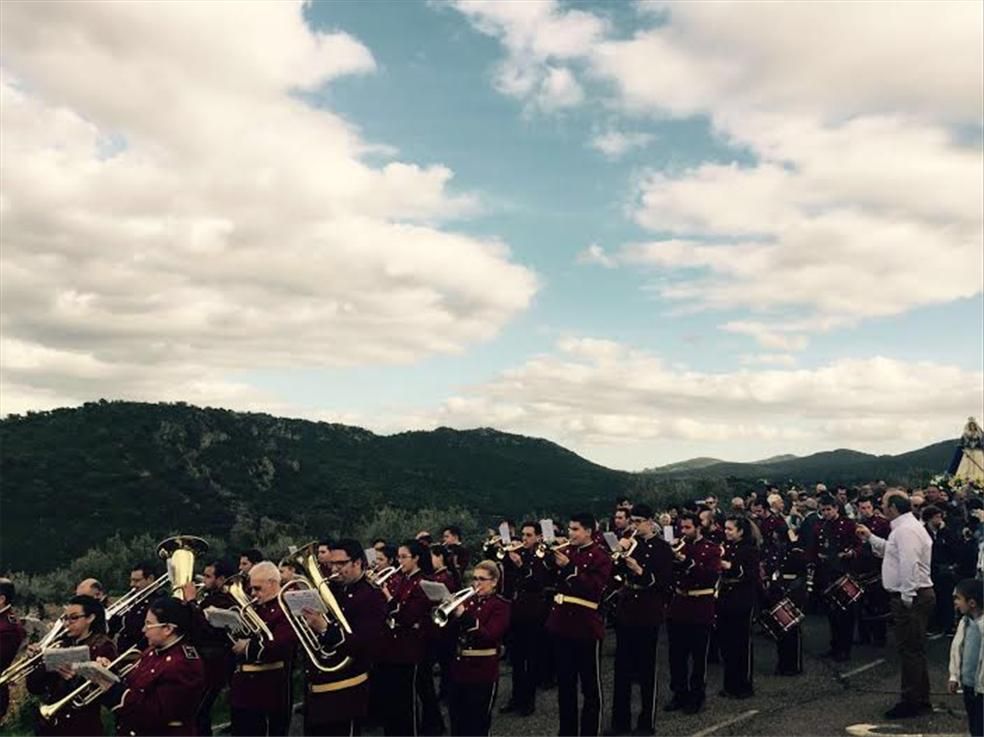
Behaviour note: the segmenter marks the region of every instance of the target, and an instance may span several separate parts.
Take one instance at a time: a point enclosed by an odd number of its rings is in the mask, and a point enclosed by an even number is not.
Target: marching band
[[[449,524],[434,545],[424,533],[396,547],[379,538],[366,550],[358,540],[320,541],[289,550],[276,564],[256,550],[242,551],[236,563],[207,558],[206,541],[186,535],[168,539],[157,548],[169,571],[159,576],[154,563],[136,562],[130,572],[131,591],[111,604],[98,580],[85,578],[46,637],[24,648],[25,630],[15,615],[16,583],[0,578],[0,711],[7,713],[10,685],[22,681],[41,702],[35,728],[38,735],[102,735],[102,708],[113,714],[118,735],[210,735],[214,704],[227,689],[233,735],[287,735],[299,682],[303,683],[303,730],[308,735],[353,735],[375,721],[386,735],[489,735],[505,656],[512,667],[507,699],[500,711],[526,716],[535,712],[538,689],[555,672],[560,735],[600,735],[604,725],[600,646],[610,626],[616,639],[610,733],[655,734],[658,713],[657,644],[665,621],[672,695],[663,710],[693,714],[704,708],[709,651],[719,650],[723,665],[722,698],[743,699],[753,695],[753,630],[757,622],[776,642],[776,674],[792,677],[803,672],[801,623],[808,608],[823,607],[830,623],[830,657],[848,660],[856,626],[876,645],[885,643],[886,594],[879,584],[880,565],[837,496],[821,494],[816,501],[820,516],[808,530],[807,515],[783,515],[783,499],[753,499],[748,514],[736,503],[727,517],[710,498],[691,510],[658,515],[650,506],[622,500],[603,532],[591,513],[571,514],[563,538],[552,520],[525,521],[517,528],[505,519],[472,566],[460,528]],[[877,534],[887,534],[875,500],[859,500],[856,521]],[[639,686],[641,711],[632,719],[632,690]],[[439,703],[445,699],[451,723],[445,725]]]

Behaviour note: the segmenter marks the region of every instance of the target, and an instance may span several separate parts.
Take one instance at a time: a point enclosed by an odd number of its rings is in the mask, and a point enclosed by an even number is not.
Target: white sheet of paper
[[[95,662],[82,662],[73,665],[73,670],[84,678],[91,679],[96,675],[100,676],[102,679],[111,681],[113,683],[117,683],[121,680],[116,673]]]
[[[672,544],[674,541],[674,529],[672,525],[668,525],[663,527],[663,536],[665,541]]]
[[[556,539],[556,535],[553,520],[548,518],[548,519],[540,519],[541,530],[543,541],[548,544],[553,543]]]
[[[364,551],[369,569],[375,566],[377,561],[377,551],[373,548],[369,548],[364,550]]]
[[[445,585],[439,582],[421,581],[420,585],[425,594],[431,602],[440,603],[450,598],[451,593]]]
[[[613,552],[619,550],[620,546],[619,547],[618,536],[614,533],[609,531],[603,533],[603,537],[610,548]]]
[[[284,600],[292,614],[299,616],[304,608],[309,608],[317,612],[326,613],[327,610],[321,598],[314,589],[304,589],[285,592],[283,596]]]
[[[44,650],[42,658],[46,671],[54,671],[61,667],[66,666],[70,667],[76,664],[91,661],[91,654],[88,646],[80,646],[60,648],[51,648]]]
[[[511,544],[511,536],[509,527],[508,523],[504,522],[499,525],[499,533],[503,544],[507,546]]]
[[[242,627],[242,623],[239,616],[236,612],[211,606],[206,608],[203,612],[209,624],[214,627],[234,631],[239,631]]]

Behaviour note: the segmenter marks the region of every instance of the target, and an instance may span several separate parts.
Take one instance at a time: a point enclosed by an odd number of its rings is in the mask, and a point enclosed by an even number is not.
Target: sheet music
[[[91,654],[88,646],[82,645],[80,646],[57,648],[49,648],[43,651],[42,660],[47,671],[53,671],[65,666],[72,667],[74,664],[91,661]]]
[[[233,611],[212,606],[206,608],[203,612],[208,622],[211,626],[232,631],[238,631],[242,629],[242,623],[238,614]]]
[[[615,533],[608,531],[603,533],[603,537],[606,542],[610,548],[614,552],[620,549],[618,537]]]
[[[419,585],[431,602],[440,603],[450,598],[451,593],[443,583],[427,581],[421,581]]]
[[[548,518],[540,520],[543,542],[549,544],[553,543],[556,539],[556,535],[553,520]]]
[[[367,564],[370,569],[374,567],[377,563],[377,551],[373,548],[368,548],[363,550],[366,557]]]
[[[107,680],[113,683],[121,682],[119,676],[114,672],[95,662],[83,662],[74,664],[73,670],[84,678],[91,680],[97,678],[100,680]]]
[[[508,523],[504,522],[499,525],[499,533],[503,544],[507,546],[511,544],[511,536],[509,527]]]
[[[292,614],[297,615],[301,615],[303,609],[308,608],[325,614],[327,610],[322,599],[314,589],[303,589],[299,590],[286,591],[283,595],[284,600]]]
[[[668,543],[673,544],[675,539],[674,534],[674,529],[672,525],[668,525],[663,527],[663,534],[664,540]]]

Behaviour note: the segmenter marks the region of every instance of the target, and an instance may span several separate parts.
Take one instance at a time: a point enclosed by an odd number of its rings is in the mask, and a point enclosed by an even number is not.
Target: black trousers
[[[601,730],[602,690],[599,669],[601,640],[554,637],[559,717],[559,736],[564,737],[575,737],[579,735],[599,735]],[[579,683],[583,701],[578,720],[578,687]]]
[[[379,691],[382,695],[382,722],[384,735],[404,737],[417,735],[417,706],[415,682],[418,666],[414,664],[377,663],[373,678],[379,685]]]
[[[963,698],[965,707],[968,717],[968,725],[970,737],[984,737],[984,695],[975,693],[974,687],[963,686]]]
[[[196,732],[201,737],[209,737],[213,734],[212,729],[212,722],[211,711],[216,700],[227,684],[224,683],[211,686],[204,693],[196,715]]]
[[[718,618],[718,636],[723,662],[723,689],[733,695],[744,695],[753,693],[753,653],[751,637],[751,630],[753,615],[752,609],[723,611]]]
[[[856,604],[850,605],[846,611],[826,603],[830,635],[830,649],[833,654],[850,655],[853,640],[854,624],[856,613]]]
[[[451,735],[459,737],[486,737],[490,733],[492,712],[497,692],[497,683],[467,684],[449,681],[449,710],[451,725]]]
[[[802,630],[800,625],[796,625],[786,632],[776,641],[777,657],[777,673],[784,675],[789,675],[802,673]]]
[[[235,736],[251,737],[256,736],[286,736],[289,730],[291,715],[290,710],[272,712],[255,709],[231,709],[231,734]]]
[[[438,735],[444,732],[445,727],[434,682],[434,669],[437,659],[436,654],[432,653],[417,668],[415,682],[417,695],[420,701],[420,721],[419,731],[420,735]]]
[[[340,721],[320,723],[309,723],[305,720],[304,729],[304,736],[309,737],[355,737],[361,734],[361,723],[357,720],[349,720],[345,721]]]
[[[676,701],[683,704],[692,703],[699,705],[704,702],[706,689],[706,666],[711,625],[670,620],[667,624],[667,636],[669,647],[670,685]]]
[[[655,722],[658,696],[657,674],[658,668],[657,654],[659,626],[623,626],[616,627],[616,651],[615,656],[612,725],[614,731],[625,732],[631,730],[631,704],[632,684],[639,683],[642,706],[637,725],[640,730],[651,731]]]
[[[512,638],[509,652],[512,669],[512,691],[510,702],[519,710],[533,709],[535,705],[536,689],[538,677],[537,668],[537,654],[540,649],[540,642],[543,638],[543,627],[537,622],[515,622],[512,627]]]
[[[889,612],[889,604],[888,595],[879,581],[865,587],[865,593],[857,609],[857,616],[859,641],[863,644],[885,645],[886,641]]]

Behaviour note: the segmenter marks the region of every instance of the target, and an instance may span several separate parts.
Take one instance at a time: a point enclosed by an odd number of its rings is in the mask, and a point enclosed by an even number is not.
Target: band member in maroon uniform
[[[882,584],[881,575],[882,559],[874,555],[869,542],[863,542],[859,556],[857,566],[859,582],[864,587],[864,595],[858,608],[858,627],[859,641],[863,644],[872,644],[879,647],[886,645],[887,622],[890,612],[889,597]],[[872,497],[862,497],[858,502],[859,522],[867,527],[876,536],[886,540],[892,528],[888,520],[875,506]]]
[[[305,658],[307,680],[304,735],[358,735],[369,708],[369,675],[374,646],[383,637],[386,614],[386,603],[381,591],[365,579],[366,566],[363,549],[358,541],[350,539],[338,540],[332,548],[329,561],[334,576],[330,587],[352,631],[344,634],[337,622],[329,623],[323,615],[312,610],[304,610],[304,616],[308,623],[320,636],[322,646],[336,653],[340,662],[344,657],[351,660],[342,668],[329,672],[318,670]]]
[[[709,636],[715,618],[715,596],[721,565],[721,547],[702,538],[697,514],[685,511],[678,517],[683,543],[682,549],[675,553],[674,572],[674,591],[669,607],[667,619],[672,698],[665,708],[668,712],[679,709],[694,715],[704,706],[706,687],[706,664]]]
[[[454,654],[455,644],[454,635],[446,629],[436,627],[431,621],[426,628],[429,641],[426,659],[417,672],[417,686],[421,704],[421,735],[444,734],[444,724],[438,698],[446,698],[450,664]],[[433,571],[429,578],[433,582],[443,584],[452,594],[462,588],[461,576],[455,565],[454,554],[444,545],[431,545],[429,549]],[[439,691],[435,691],[433,673],[435,664],[439,665],[440,679]]]
[[[502,642],[509,625],[510,603],[496,593],[500,578],[498,564],[487,560],[476,564],[472,577],[476,595],[456,609],[451,625],[457,636],[456,654],[451,664],[449,702],[452,736],[486,737],[490,732],[492,710],[496,697],[499,674],[499,661]]]
[[[443,528],[441,535],[441,541],[444,546],[449,549],[454,559],[456,569],[461,572],[465,571],[469,565],[470,557],[468,549],[463,545],[462,538],[462,531],[460,527],[456,525],[450,525]]]
[[[424,627],[430,616],[431,604],[420,586],[421,580],[432,572],[430,556],[426,547],[416,540],[407,540],[399,547],[397,558],[400,568],[383,586],[382,592],[387,601],[388,614],[385,631],[379,647],[375,675],[379,679],[380,691],[383,695],[383,726],[385,735],[417,735],[416,691],[415,686],[417,668],[426,656],[426,635]]]
[[[522,548],[507,555],[504,561],[504,576],[512,593],[509,653],[512,667],[512,695],[503,712],[515,712],[522,716],[528,716],[534,712],[538,673],[537,669],[543,636],[543,627],[547,613],[547,604],[544,591],[548,574],[545,561],[534,553],[542,540],[539,522],[527,521],[522,524],[520,529]]]
[[[765,606],[770,609],[787,597],[801,611],[806,611],[808,596],[806,585],[806,555],[795,533],[788,529],[775,528],[771,544],[766,548],[767,554],[764,560],[764,568],[766,577]],[[783,631],[776,641],[777,657],[776,675],[791,676],[801,674],[803,669],[802,646],[802,629],[799,623]]]
[[[612,721],[613,731],[623,733],[631,732],[631,690],[634,681],[640,684],[642,709],[637,722],[637,734],[653,734],[657,699],[657,649],[659,630],[664,618],[672,585],[673,554],[670,545],[656,533],[652,507],[638,503],[632,508],[630,521],[635,532],[635,549],[624,561],[624,583],[619,593],[616,614],[616,633],[615,676]],[[620,544],[626,550],[633,544],[624,537]]]
[[[220,560],[205,566],[203,573],[203,593],[200,601],[195,601],[196,593],[193,584],[187,584],[184,597],[189,603],[192,615],[192,627],[191,636],[204,667],[206,685],[199,708],[197,720],[197,735],[212,735],[211,709],[222,690],[228,686],[235,662],[231,650],[231,644],[225,629],[210,626],[203,612],[207,608],[232,609],[236,603],[230,594],[224,590],[226,580],[235,573],[230,563]]]
[[[835,498],[828,495],[820,498],[819,503],[822,520],[816,531],[814,542],[809,554],[810,563],[815,567],[814,584],[822,592],[843,575],[850,572],[860,555],[861,543],[856,533],[856,523],[841,515],[839,504]],[[840,662],[849,660],[853,636],[856,605],[851,605],[844,609],[826,602],[831,636],[830,651],[824,655]]]
[[[291,676],[296,647],[296,637],[277,599],[281,586],[279,569],[271,561],[262,561],[250,567],[249,580],[257,614],[265,622],[273,637],[272,641],[259,634],[237,640],[232,649],[237,661],[230,688],[231,729],[232,735],[286,735],[289,728],[292,706],[292,689]]]
[[[101,603],[88,596],[73,596],[65,607],[62,619],[67,635],[66,647],[88,646],[91,658],[106,657],[111,659],[116,656],[116,648],[106,633],[105,610]],[[36,735],[103,735],[103,730],[98,702],[79,709],[68,707],[62,709],[49,721],[38,715],[36,726]],[[43,668],[36,669],[28,675],[26,685],[29,692],[41,696],[43,702],[50,704],[60,700],[83,683],[82,679],[68,667],[64,667],[50,673]]]
[[[11,608],[15,598],[15,586],[10,579],[0,578],[0,672],[6,669],[13,661],[26,635],[24,628],[14,614]],[[7,685],[1,685],[0,690],[0,721],[4,717],[9,706],[9,691]]]
[[[147,613],[144,630],[149,644],[131,672],[119,684],[102,683],[108,690],[100,700],[115,713],[118,735],[195,735],[197,709],[205,684],[204,667],[194,646],[188,643],[186,637],[193,619],[186,603],[170,597],[154,600]],[[101,664],[108,665],[109,660],[99,659]]]
[[[719,641],[724,668],[723,688],[719,693],[722,697],[744,699],[754,695],[752,671],[753,665],[751,631],[754,610],[760,584],[760,553],[756,533],[750,520],[743,517],[733,517],[726,520],[724,530],[726,539],[721,567],[720,594],[717,605]]]
[[[610,553],[592,540],[597,526],[594,517],[586,513],[573,515],[568,524],[570,546],[560,551],[548,552],[547,556],[553,567],[557,589],[545,628],[554,637],[557,678],[560,735],[596,735],[600,733],[602,693],[599,670],[600,648],[604,633],[604,623],[599,608],[605,587],[611,575],[612,561]],[[579,721],[577,695],[579,682],[584,697]]]
[[[146,613],[152,600],[164,593],[159,591],[153,597],[145,599],[126,611],[122,618],[116,617],[111,618],[107,623],[108,632],[116,637],[116,647],[119,652],[123,652],[135,645],[142,650],[147,647],[147,641],[143,633],[143,627]],[[132,565],[129,580],[131,588],[140,591],[152,585],[156,579],[156,574],[153,565],[148,562],[140,562]]]

